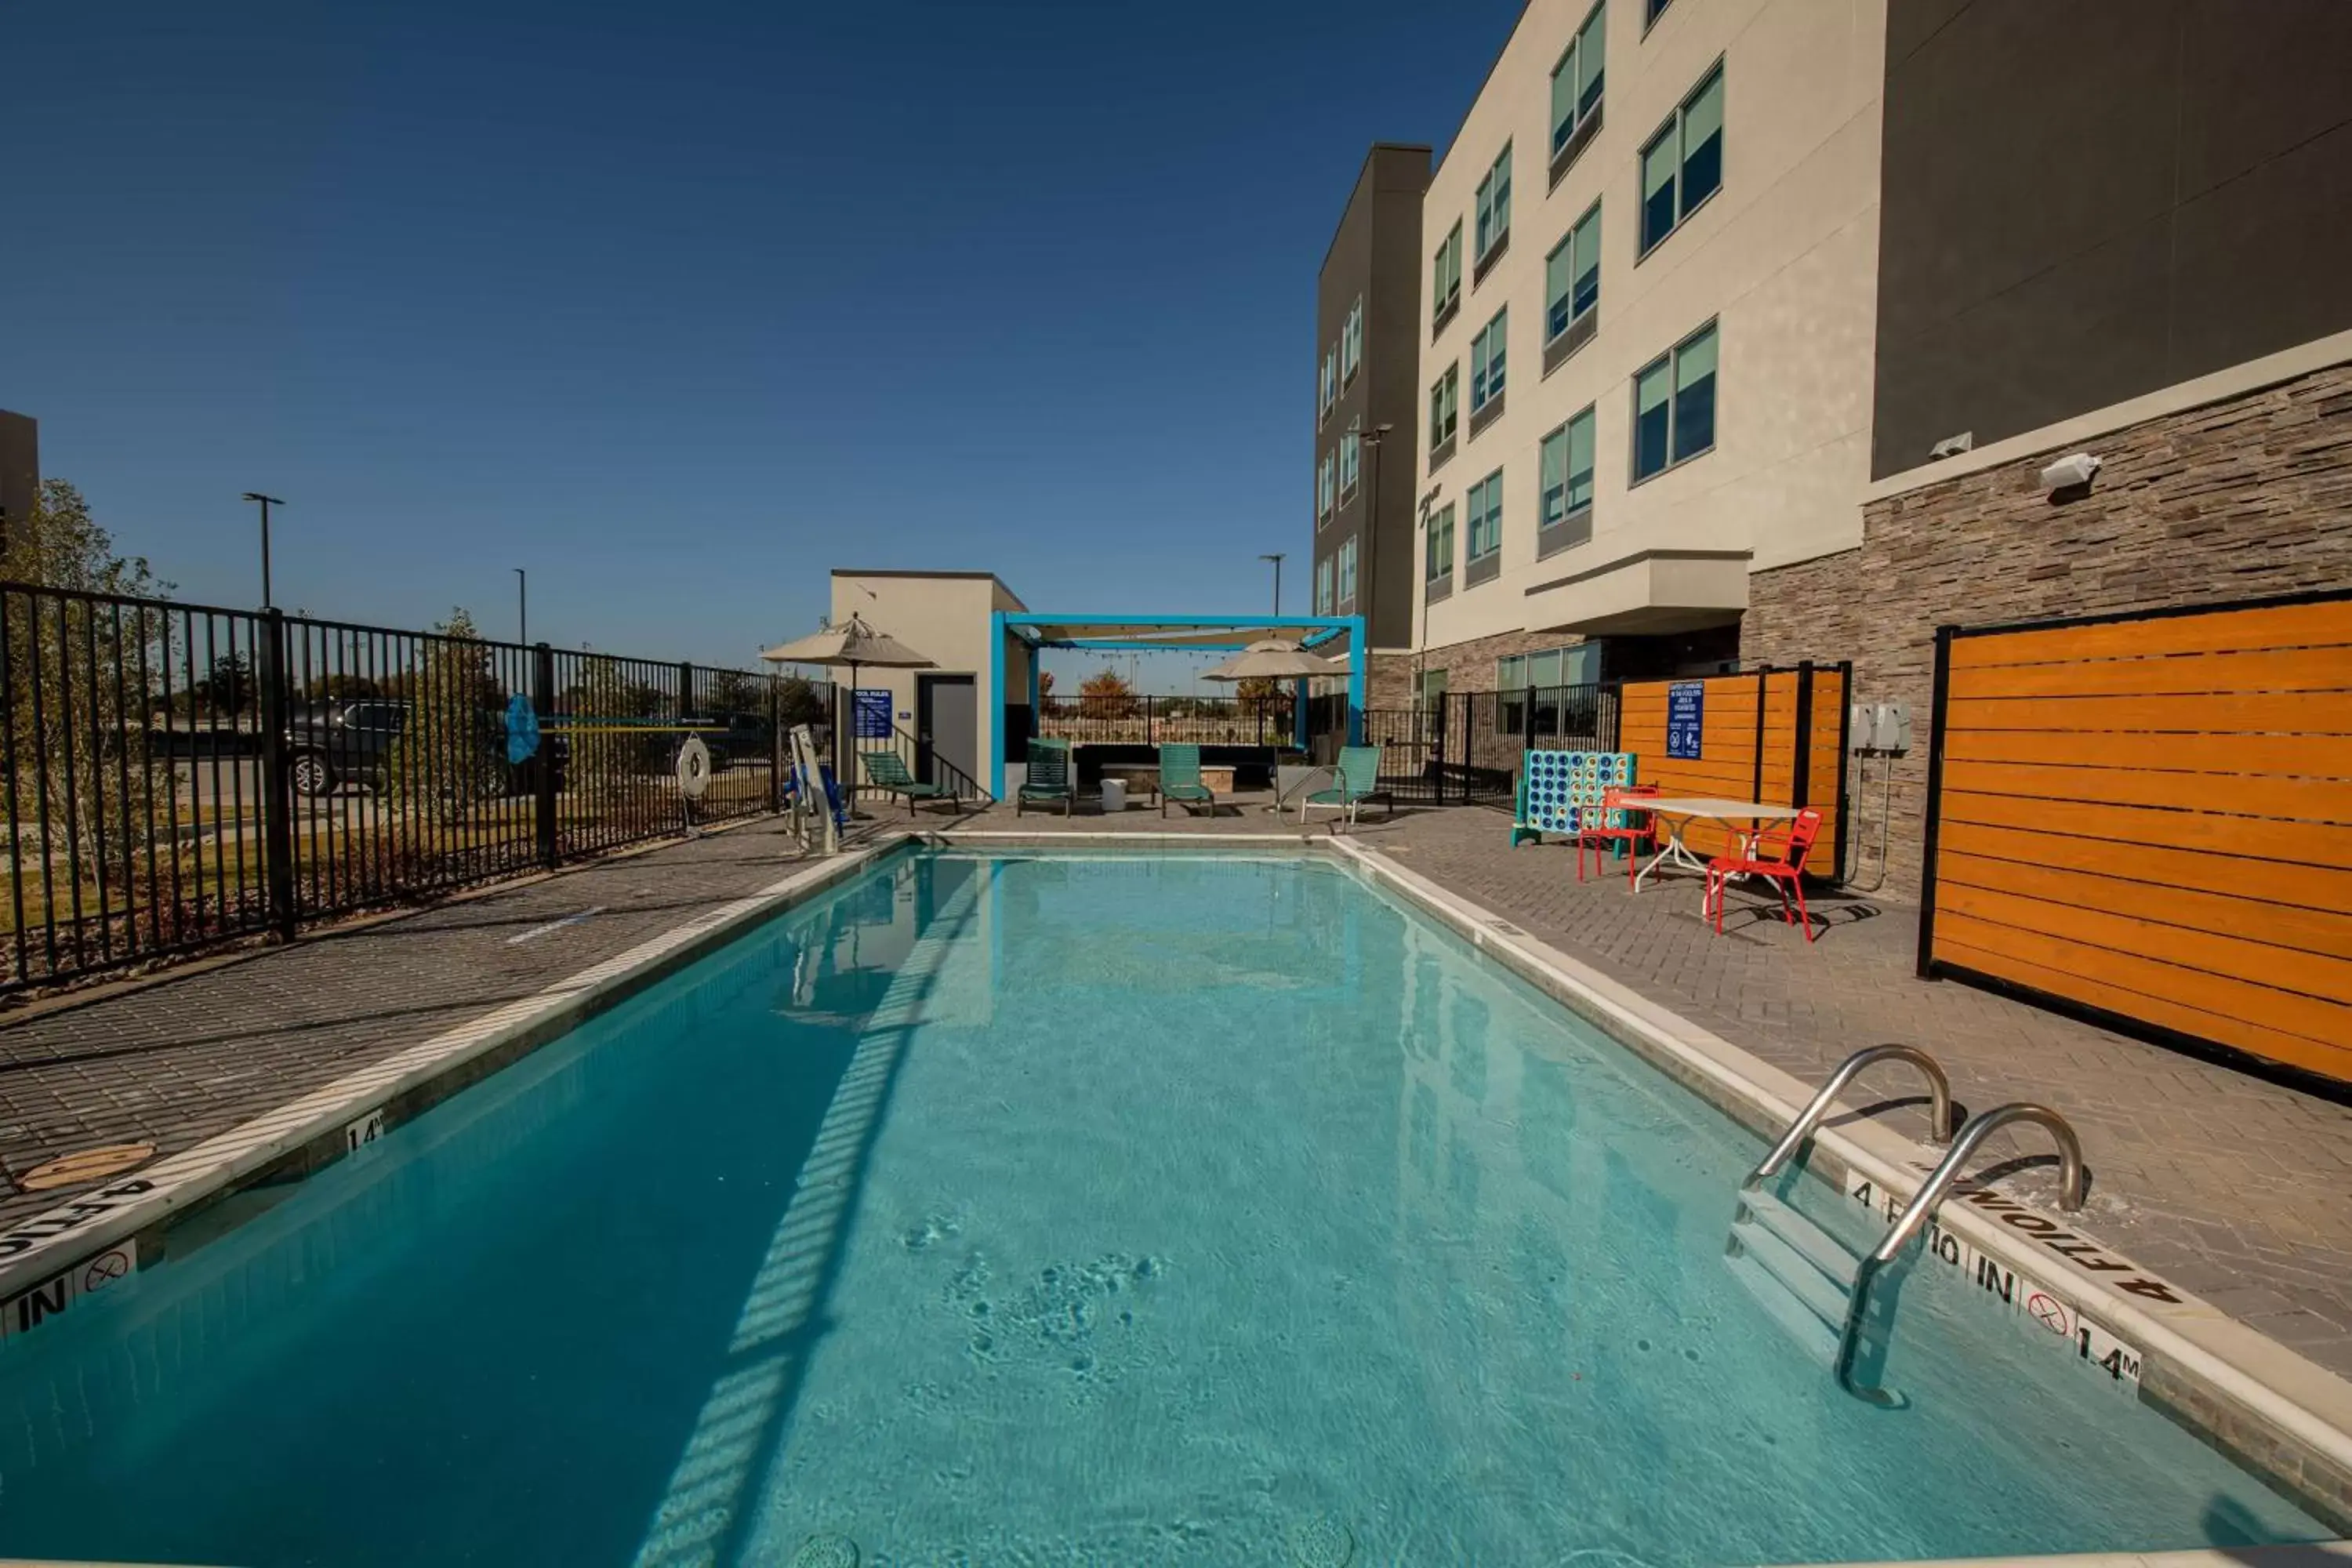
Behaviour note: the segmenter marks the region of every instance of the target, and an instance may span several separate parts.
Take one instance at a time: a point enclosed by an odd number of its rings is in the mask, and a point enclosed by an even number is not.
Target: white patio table
[[[1719,822],[1739,833],[1745,844],[1751,844],[1766,823],[1791,820],[1800,814],[1801,807],[1713,797],[1658,797],[1632,798],[1623,803],[1627,808],[1647,811],[1664,823],[1668,841],[1633,879],[1636,891],[1643,879],[1668,861],[1704,876],[1707,867],[1683,842],[1683,832],[1689,822],[1702,820]]]

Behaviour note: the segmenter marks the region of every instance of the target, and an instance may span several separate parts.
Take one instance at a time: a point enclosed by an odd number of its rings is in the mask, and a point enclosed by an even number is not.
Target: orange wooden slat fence
[[[1704,678],[1700,755],[1693,760],[1667,755],[1669,689],[1685,681],[1628,681],[1620,690],[1618,749],[1636,754],[1638,781],[1658,785],[1669,795],[1707,796],[1770,804],[1816,805],[1823,814],[1823,827],[1811,861],[1815,875],[1832,880],[1841,874],[1844,859],[1844,754],[1850,668],[1844,665],[1803,666]],[[1695,820],[1685,826],[1685,843],[1699,856],[1726,853],[1737,847],[1732,831],[1714,823]]]
[[[1918,970],[2004,988],[2164,1040],[2223,1047],[2341,1081],[2352,1081],[2352,595],[2334,595],[2174,613],[1938,632]]]

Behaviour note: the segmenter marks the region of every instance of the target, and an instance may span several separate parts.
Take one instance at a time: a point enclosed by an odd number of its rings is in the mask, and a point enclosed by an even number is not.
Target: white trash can
[[[1105,813],[1123,812],[1127,809],[1125,779],[1117,777],[1105,777],[1100,784],[1101,808]]]

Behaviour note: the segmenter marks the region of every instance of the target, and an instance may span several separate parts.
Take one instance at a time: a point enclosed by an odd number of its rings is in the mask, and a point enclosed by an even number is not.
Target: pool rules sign
[[[1696,760],[1702,756],[1706,683],[1699,681],[1672,682],[1667,692],[1666,751],[1668,758]]]

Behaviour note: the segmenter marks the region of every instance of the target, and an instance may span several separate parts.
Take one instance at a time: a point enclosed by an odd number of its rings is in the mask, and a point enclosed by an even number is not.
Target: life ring
[[[708,748],[698,736],[688,735],[680,746],[677,761],[677,774],[682,793],[688,800],[700,799],[708,788],[711,773],[711,759]]]

